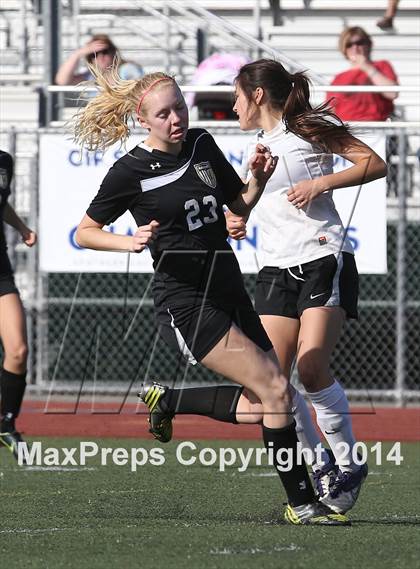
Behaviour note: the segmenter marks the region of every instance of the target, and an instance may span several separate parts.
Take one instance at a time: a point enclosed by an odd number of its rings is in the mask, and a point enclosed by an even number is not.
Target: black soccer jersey
[[[209,133],[201,129],[190,129],[188,133],[180,154],[176,156],[140,145],[122,157],[113,165],[104,179],[98,193],[86,213],[97,222],[107,224],[113,222],[127,210],[131,212],[138,226],[147,224],[155,218],[160,224],[158,238],[150,248],[155,263],[164,250],[225,249],[227,234],[222,204],[228,204],[236,198],[243,186],[242,181],[228,162]]]
[[[5,235],[3,217],[4,211],[10,192],[10,185],[13,174],[13,160],[10,154],[0,150],[0,274],[7,274],[12,272],[7,253],[7,243]]]
[[[104,179],[98,193],[87,210],[87,214],[98,223],[109,224],[129,209],[139,227],[155,219],[160,223],[157,238],[150,246],[155,268],[159,273],[167,273],[182,281],[194,284],[203,279],[203,264],[207,266],[207,271],[214,272],[214,252],[222,251],[230,254],[221,256],[226,260],[217,260],[219,279],[221,270],[225,272],[224,279],[228,279],[234,264],[237,273],[237,262],[228,243],[223,204],[228,205],[236,198],[243,187],[243,183],[216,144],[212,136],[204,129],[190,129],[179,155],[175,156],[140,144],[121,158],[113,165]],[[211,252],[205,259],[200,251]]]

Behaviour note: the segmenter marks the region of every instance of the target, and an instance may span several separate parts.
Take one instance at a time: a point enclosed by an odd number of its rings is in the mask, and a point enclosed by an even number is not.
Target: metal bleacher
[[[374,59],[389,59],[398,73],[401,85],[420,86],[420,37],[419,33],[420,15],[418,0],[401,0],[396,22],[396,34],[382,33],[374,24],[384,11],[384,2],[380,0],[352,0],[351,7],[331,0],[313,0],[309,9],[304,9],[302,0],[282,0],[284,15],[284,26],[273,27],[268,0],[259,0],[260,16],[258,30],[256,26],[256,0],[214,0],[165,2],[156,0],[62,0],[61,42],[62,46],[61,59],[89,38],[92,33],[103,32],[109,33],[126,58],[138,61],[147,71],[165,68],[175,74],[183,83],[187,83],[196,66],[197,28],[206,29],[209,49],[248,53],[251,57],[258,56],[258,51],[244,40],[223,27],[223,21],[236,26],[251,37],[260,39],[267,45],[295,61],[301,66],[323,76],[326,85],[337,72],[348,66],[337,49],[337,36],[345,25],[361,25],[372,35],[375,47]],[[1,50],[0,83],[2,87],[1,106],[1,119],[3,128],[9,124],[22,125],[37,125],[38,97],[34,88],[43,82],[45,57],[42,18],[35,8],[38,3],[27,0],[2,0],[0,15],[0,46]],[[406,120],[419,120],[420,116],[417,93],[402,93],[397,102]],[[192,6],[198,6],[224,19],[215,23],[204,13],[193,16],[185,11]]]

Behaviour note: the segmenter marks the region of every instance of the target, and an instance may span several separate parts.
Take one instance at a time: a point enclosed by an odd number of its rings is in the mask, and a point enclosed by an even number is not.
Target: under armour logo
[[[153,169],[151,170],[155,170],[157,168],[161,168],[161,166],[159,162],[154,163],[156,164],[152,164],[149,166]]]

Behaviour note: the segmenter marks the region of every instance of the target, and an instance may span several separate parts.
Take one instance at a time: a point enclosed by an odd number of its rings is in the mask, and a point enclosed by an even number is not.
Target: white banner
[[[74,240],[75,230],[109,168],[126,150],[115,147],[105,153],[82,151],[61,134],[42,134],[40,144],[40,270],[47,272],[125,272],[128,266],[129,272],[152,272],[152,262],[149,252],[145,251],[140,254],[110,253],[81,249]],[[358,267],[360,273],[386,273],[386,192],[385,179],[364,185],[359,193],[357,188],[337,190],[333,195],[344,224],[349,226],[349,235],[355,247]],[[258,226],[250,216],[247,239],[238,242],[230,241],[237,255],[243,272],[258,272],[256,254],[258,250]],[[234,167],[239,169],[247,136],[239,135],[219,135],[215,137],[218,144]],[[126,213],[107,229],[116,233],[131,234],[135,232],[136,226],[131,214]],[[385,151],[384,136],[365,141],[383,156]],[[127,145],[127,150],[140,141],[133,137]]]
[[[41,136],[40,149],[40,270],[48,272],[125,272],[129,262],[129,270],[133,272],[152,272],[152,260],[148,251],[138,254],[104,252],[82,249],[76,243],[74,237],[75,231],[91,201],[98,191],[101,182],[110,167],[125,151],[116,147],[105,153],[82,151],[70,141],[59,134],[46,134]],[[126,213],[107,229],[116,233],[127,234],[136,230],[136,225],[130,213]],[[134,147],[137,141],[133,140],[127,148]]]

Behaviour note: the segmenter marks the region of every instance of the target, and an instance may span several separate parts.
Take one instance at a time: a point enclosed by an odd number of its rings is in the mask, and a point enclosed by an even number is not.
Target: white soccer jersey
[[[269,181],[255,209],[258,218],[260,239],[259,246],[260,253],[258,259],[260,267],[269,266],[284,268],[296,266],[341,251],[354,253],[351,243],[347,237],[332,197],[332,191],[323,193],[302,209],[298,209],[287,200],[287,193],[291,186],[302,180],[318,178],[333,172],[333,155],[325,153],[317,146],[300,138],[291,132],[287,132],[284,124],[281,120],[276,127],[268,133],[260,131],[249,146],[244,158],[242,174],[247,177],[246,171],[249,158],[254,153],[256,144],[261,143],[269,147],[273,155],[280,157],[276,169]]]

